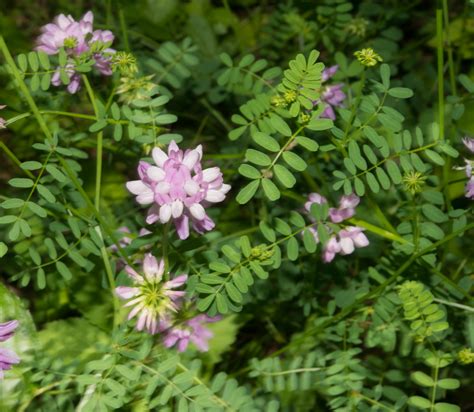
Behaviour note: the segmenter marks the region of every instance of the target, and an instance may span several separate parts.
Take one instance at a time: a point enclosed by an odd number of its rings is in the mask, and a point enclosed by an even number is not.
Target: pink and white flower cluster
[[[66,72],[70,80],[67,88],[70,93],[75,94],[80,87],[80,76],[75,70],[74,58],[78,58],[87,53],[91,53],[95,61],[94,67],[98,69],[100,73],[107,76],[112,74],[110,58],[116,51],[108,47],[114,40],[114,36],[112,32],[108,30],[93,30],[93,14],[90,10],[79,21],[75,21],[73,16],[61,14],[56,17],[52,23],[47,24],[41,28],[41,35],[37,38],[37,42],[36,50],[40,50],[50,55],[58,54],[63,47],[71,59],[66,68]],[[61,83],[59,70],[54,73],[52,79],[52,83],[58,87]]]
[[[474,161],[465,159],[466,166],[463,168],[468,178],[465,188],[465,196],[469,199],[474,200],[474,182],[473,167]],[[462,140],[467,149],[472,153],[474,153],[474,139],[466,137]]]
[[[200,351],[208,351],[208,340],[214,335],[204,325],[219,319],[200,315],[185,321],[181,324],[174,324],[184,296],[185,292],[177,289],[184,285],[187,279],[187,275],[183,274],[166,281],[163,280],[165,265],[163,260],[158,261],[154,256],[148,253],[144,257],[141,274],[129,266],[124,267],[134,286],[120,286],[116,288],[116,294],[122,299],[128,302],[123,306],[131,309],[128,315],[128,321],[137,316],[136,330],[145,331],[153,335],[162,332],[164,346],[169,347],[176,345],[179,351],[183,352],[191,341]]]
[[[152,150],[153,164],[141,161],[138,167],[139,180],[131,181],[126,184],[128,190],[135,195],[137,202],[143,205],[152,205],[148,212],[146,223],[151,224],[158,222],[164,224],[172,220],[181,239],[186,239],[189,235],[189,223],[200,234],[213,229],[215,225],[213,221],[206,213],[205,208],[215,203],[222,202],[231,185],[224,184],[222,173],[218,167],[212,167],[203,170],[201,165],[202,153],[201,145],[192,150],[181,151],[173,140],[169,145],[167,154],[157,146]]]
[[[332,234],[324,247],[323,254],[323,261],[327,263],[331,262],[337,254],[346,255],[353,253],[356,248],[364,247],[368,246],[369,241],[363,232],[363,228],[356,226],[345,226],[336,234]],[[355,209],[360,202],[360,198],[354,194],[340,197],[339,208],[329,208],[329,218],[332,223],[338,224],[354,216],[355,214]],[[327,199],[317,193],[311,193],[305,205],[306,212],[310,212],[311,207],[314,203],[319,204],[327,204]],[[319,237],[316,228],[310,228],[316,241],[319,242]],[[331,228],[327,227],[328,231]]]
[[[336,107],[342,107],[346,96],[342,89],[345,84],[341,84],[327,85],[322,86],[320,99],[314,102],[315,106],[321,102],[326,104],[325,108],[321,115],[322,118],[328,118],[334,120],[336,117],[334,109]],[[322,75],[322,83],[327,82],[330,78],[334,76],[338,69],[338,65],[334,65],[323,70]]]
[[[16,353],[8,349],[4,348],[0,348],[0,379],[3,379],[4,375],[3,370],[10,370],[14,364],[18,364],[20,362],[20,358],[16,354]],[[3,342],[11,338],[14,334],[15,329],[18,327],[18,321],[14,320],[4,323],[0,323],[0,342]]]

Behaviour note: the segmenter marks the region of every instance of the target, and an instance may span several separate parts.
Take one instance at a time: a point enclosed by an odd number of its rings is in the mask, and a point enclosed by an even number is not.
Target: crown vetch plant
[[[409,411],[453,412],[473,409],[471,393],[474,343],[473,261],[470,256],[474,226],[472,219],[474,134],[471,8],[449,3],[325,0],[318,2],[222,2],[97,2],[92,12],[73,2],[58,10],[56,5],[25,0],[8,8],[0,18],[0,110],[0,411],[230,411],[234,412]]]

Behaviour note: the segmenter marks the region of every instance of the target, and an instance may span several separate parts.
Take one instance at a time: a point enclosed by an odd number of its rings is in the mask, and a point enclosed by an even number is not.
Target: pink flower
[[[467,149],[472,153],[474,153],[474,140],[473,138],[465,137],[464,139],[463,137],[463,142]]]
[[[474,176],[471,176],[467,183],[466,182],[465,192],[465,196],[466,198],[474,200]]]
[[[83,53],[89,49],[87,42],[87,36],[92,34],[93,14],[90,10],[84,15],[80,21],[76,22],[72,16],[61,14],[54,19],[53,23],[47,24],[41,28],[41,34],[37,39],[37,45],[36,50],[40,50],[50,55],[58,54],[61,47],[65,47],[68,52],[77,56]]]
[[[138,170],[140,180],[131,181],[126,184],[128,190],[135,195],[137,202],[143,205],[152,205],[148,212],[146,221],[149,225],[158,221],[163,224],[173,219],[179,238],[186,239],[189,235],[189,226],[190,220],[194,230],[201,234],[214,228],[215,224],[206,213],[205,208],[214,203],[222,202],[231,185],[224,184],[222,174],[218,167],[213,167],[202,170],[201,162],[202,154],[202,148],[200,144],[195,150],[181,150],[173,140],[168,147],[168,154],[156,146],[153,150],[152,154],[155,165],[151,165],[143,161],[139,163]]]
[[[134,286],[120,286],[116,288],[116,293],[120,298],[129,301],[123,306],[132,308],[128,316],[128,321],[138,315],[136,329],[140,331],[145,329],[151,334],[157,333],[162,327],[170,312],[175,312],[178,310],[179,300],[185,295],[184,291],[173,290],[180,287],[187,281],[187,275],[181,275],[169,281],[162,282],[164,271],[164,261],[160,259],[160,263],[152,254],[146,254],[143,263],[143,274],[139,274],[131,266],[126,266],[125,270],[134,283]]]
[[[216,317],[212,318],[203,314],[195,317],[184,322],[184,324],[178,326],[172,327],[167,331],[163,340],[163,343],[165,347],[169,348],[176,345],[179,352],[184,352],[187,348],[190,342],[194,344],[200,352],[205,352],[209,350],[209,346],[208,341],[213,337],[213,333],[205,327],[205,323],[214,322],[220,320],[220,317]]]
[[[342,107],[346,96],[342,90],[343,84],[338,84],[334,85],[329,85],[322,87],[321,91],[321,95],[320,99],[313,102],[316,105],[322,102],[327,104],[324,110],[321,115],[322,118],[329,118],[335,120],[336,116],[335,114],[334,107]],[[323,70],[322,75],[322,84],[328,80],[335,75],[338,69],[338,65],[335,65],[330,67]]]
[[[321,205],[327,203],[327,199],[321,195],[317,193],[310,193],[308,197],[308,201],[306,202],[304,206],[307,212],[310,212],[312,204],[315,203]]]
[[[4,348],[0,348],[0,379],[2,379],[4,375],[3,372],[5,370],[11,370],[12,365],[20,363],[20,358],[16,354],[16,353],[8,349]],[[0,342],[3,342],[9,339],[13,336],[15,330],[18,326],[18,321],[14,320],[4,323],[0,323]]]
[[[338,65],[334,65],[324,69],[322,73],[322,82],[324,82],[333,77],[338,70]]]
[[[67,64],[65,71],[70,81],[68,85],[67,84],[67,89],[69,93],[74,94],[80,89],[81,78],[79,74],[75,72],[73,64]],[[60,72],[58,68],[54,73],[51,79],[51,83],[55,86],[59,86],[63,84],[60,78]]]
[[[337,254],[345,255],[350,254],[357,248],[368,246],[369,241],[363,232],[364,229],[356,226],[348,226],[344,227],[337,233],[334,232],[334,225],[328,225],[324,222],[318,223],[324,225],[326,230],[331,235],[328,241],[324,246],[322,256],[324,262],[328,263],[332,261]],[[360,198],[354,194],[342,196],[339,201],[339,208],[329,208],[329,218],[333,224],[338,224],[355,215],[355,209],[360,202]],[[311,193],[305,205],[306,212],[310,212],[313,203],[322,204],[327,203],[327,199],[317,193]],[[310,227],[309,229],[313,235],[316,243],[320,242],[318,232],[316,227]]]
[[[329,217],[333,223],[339,223],[345,220],[350,218],[355,215],[355,208],[360,202],[360,198],[354,194],[349,195],[341,197],[339,203],[339,209],[331,208],[329,210]]]
[[[341,251],[341,247],[337,240],[335,236],[331,236],[331,237],[324,248],[323,253],[323,261],[327,263],[331,262],[334,259],[335,255]]]
[[[72,16],[66,16],[62,14],[56,17],[53,22],[42,27],[41,30],[42,34],[38,37],[37,42],[36,50],[40,50],[50,55],[58,54],[60,50],[63,46],[70,58],[66,68],[66,72],[70,79],[67,89],[71,94],[75,94],[80,87],[80,75],[74,71],[75,64],[72,63],[74,57],[78,58],[86,53],[92,53],[95,63],[94,65],[102,75],[112,75],[110,59],[115,50],[107,47],[114,41],[114,36],[112,32],[108,30],[97,30],[93,31],[93,14],[90,10],[79,21],[75,21]],[[59,71],[55,71],[52,80],[53,85],[57,86],[61,85]]]
[[[369,245],[369,241],[363,232],[364,229],[356,226],[349,226],[339,232],[338,235],[340,240],[339,243],[341,248],[340,253],[344,255],[350,254],[354,252],[355,248],[365,247]]]

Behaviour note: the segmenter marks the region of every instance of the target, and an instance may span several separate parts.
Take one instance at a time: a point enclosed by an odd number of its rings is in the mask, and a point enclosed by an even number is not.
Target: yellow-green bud
[[[382,57],[371,48],[365,48],[363,49],[355,52],[354,55],[363,66],[370,67],[375,66],[378,62],[382,62],[383,61]]]
[[[458,358],[460,363],[466,365],[473,363],[474,363],[474,354],[471,350],[470,348],[464,348],[458,352]]]
[[[413,195],[422,191],[422,189],[425,183],[426,177],[421,174],[420,172],[416,171],[411,171],[406,173],[405,173],[402,180],[406,191],[410,192]]]
[[[293,90],[289,90],[284,93],[284,98],[286,102],[290,103],[295,101],[297,96],[297,93]]]
[[[285,107],[287,104],[286,100],[282,97],[279,95],[274,95],[271,100],[271,104],[276,107]]]

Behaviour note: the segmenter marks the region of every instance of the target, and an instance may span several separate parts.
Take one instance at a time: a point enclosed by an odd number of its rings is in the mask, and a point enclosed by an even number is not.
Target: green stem
[[[444,125],[444,63],[443,40],[443,11],[440,9],[436,9],[436,22],[437,44],[437,61],[438,83],[438,115],[440,138],[442,140],[444,140],[444,132],[445,134]]]
[[[439,359],[437,356],[436,363],[434,370],[434,374],[433,381],[434,379],[434,384],[431,391],[431,404],[430,411],[433,412],[435,409],[435,405],[437,388],[437,384],[439,373]]]
[[[119,11],[119,18],[121,30],[123,36],[123,40],[124,46],[125,51],[130,52],[130,48],[126,23],[125,18],[125,16],[122,8],[120,6]]]
[[[453,57],[453,51],[450,40],[449,21],[448,4],[447,0],[443,0],[443,7],[444,23],[447,35],[446,36],[446,42],[448,47],[447,50],[448,62],[449,72],[450,78],[451,92],[454,96],[457,96],[455,73]]]
[[[164,266],[164,271],[166,277],[169,270],[169,266],[168,247],[169,237],[168,237],[171,221],[169,221],[163,226],[162,243],[162,256],[164,260],[165,265]]]
[[[95,194],[95,199],[94,204],[97,211],[101,210],[100,209],[101,180],[102,176],[102,167],[103,145],[103,132],[99,131],[97,134],[96,162],[96,171]],[[82,77],[85,84],[86,88],[88,94],[95,113],[96,117],[99,117],[99,114],[95,96],[89,81],[86,75],[83,75]]]

